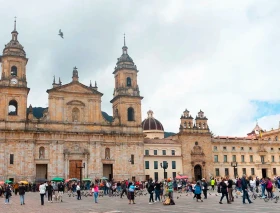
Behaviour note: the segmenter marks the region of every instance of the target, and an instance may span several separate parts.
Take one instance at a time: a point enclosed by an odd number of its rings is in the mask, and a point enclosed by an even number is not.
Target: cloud
[[[48,101],[46,90],[52,87],[53,76],[60,77],[63,83],[71,81],[73,67],[77,65],[81,82],[89,86],[89,80],[97,81],[99,89],[104,95],[102,99],[102,110],[112,115],[111,99],[114,87],[114,77],[112,73],[123,44],[123,32],[127,35],[128,52],[139,69],[138,82],[141,93],[144,98],[142,104],[142,116],[144,120],[147,110],[152,109],[156,118],[163,123],[165,130],[178,132],[181,114],[186,107],[194,117],[200,109],[204,111],[212,131],[217,135],[233,135],[242,136],[251,131],[255,124],[255,119],[258,118],[259,125],[269,129],[278,125],[279,115],[277,110],[270,111],[262,108],[270,109],[270,105],[264,106],[255,104],[265,102],[279,102],[279,86],[278,79],[280,78],[278,53],[280,48],[279,37],[280,5],[279,1],[226,1],[222,3],[218,0],[208,1],[166,1],[130,1],[126,0],[114,1],[50,1],[43,3],[32,0],[23,2],[3,1],[1,5],[1,29],[0,40],[2,47],[10,40],[14,15],[18,17],[19,40],[24,47],[29,59],[27,70],[28,85],[31,89],[28,102],[34,106],[45,106]],[[59,28],[66,34],[64,40],[57,35]],[[13,7],[13,15],[9,9]]]

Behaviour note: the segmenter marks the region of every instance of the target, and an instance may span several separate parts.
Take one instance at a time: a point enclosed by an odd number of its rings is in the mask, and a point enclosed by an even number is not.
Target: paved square
[[[99,197],[99,204],[95,204],[92,197],[82,197],[82,200],[77,201],[76,197],[70,197],[66,194],[63,195],[63,203],[48,203],[45,198],[45,206],[40,206],[40,197],[38,192],[34,193],[30,192],[26,192],[25,199],[26,205],[22,206],[20,205],[19,196],[13,195],[10,201],[11,204],[7,205],[4,204],[5,199],[0,197],[0,212],[19,213],[97,213],[159,213],[157,212],[166,213],[179,213],[184,212],[201,213],[232,212],[244,212],[248,213],[252,212],[256,213],[261,212],[266,212],[273,213],[279,212],[279,208],[280,202],[276,203],[273,201],[264,202],[264,200],[257,198],[253,204],[242,204],[242,197],[235,198],[235,202],[231,204],[226,204],[225,197],[222,205],[218,203],[221,195],[217,196],[210,191],[211,195],[208,195],[208,199],[201,203],[193,200],[191,192],[187,195],[174,193],[174,198],[176,205],[172,206],[164,206],[162,203],[158,202],[152,205],[148,205],[148,195],[144,196],[136,197],[136,205],[129,205],[125,196],[122,200],[120,197]]]

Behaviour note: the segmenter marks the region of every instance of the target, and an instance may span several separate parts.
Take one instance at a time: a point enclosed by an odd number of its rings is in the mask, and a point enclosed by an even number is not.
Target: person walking
[[[80,183],[78,183],[76,188],[77,192],[77,200],[81,200],[81,192]]]
[[[160,203],[160,197],[161,183],[157,181],[156,180],[155,187],[155,202],[157,202],[157,199]]]
[[[202,178],[202,186],[204,197],[204,199],[207,199],[207,194],[208,186],[207,182],[205,178]]]
[[[98,204],[98,200],[99,188],[97,183],[94,185],[93,183],[93,189],[92,187],[93,192],[92,190],[94,198],[96,204],[97,202]]]
[[[248,182],[246,178],[246,175],[244,174],[241,180],[241,184],[243,193],[243,204],[247,204],[245,202],[246,197],[248,201],[250,203],[252,203],[252,202],[249,197],[248,192]]]
[[[222,196],[219,203],[222,204],[223,204],[222,201],[225,196],[227,200],[228,205],[229,204],[231,204],[231,203],[228,198],[227,186],[225,182],[225,178],[222,178],[222,180],[219,185],[218,187],[220,187],[222,195]]]
[[[41,205],[44,205],[44,196],[46,193],[46,187],[45,183],[42,183],[39,187],[39,191],[41,199]]]
[[[214,191],[215,183],[215,181],[213,177],[212,178],[210,182],[213,192]]]
[[[25,192],[25,188],[23,184],[22,182],[18,189],[19,194],[20,198],[20,203],[21,205],[25,205],[24,198]]]
[[[5,187],[5,204],[9,204],[9,199],[11,195],[11,189],[9,185],[7,184]]]
[[[197,203],[199,199],[202,203],[203,201],[201,198],[201,194],[202,190],[201,187],[200,182],[197,182],[196,187],[195,185],[194,191],[196,198]]]
[[[53,192],[54,190],[52,184],[51,186],[51,182],[49,182],[46,188],[46,191],[48,195],[48,202],[51,202],[52,204],[52,200]]]
[[[134,200],[135,196],[134,197],[135,186],[133,182],[129,187],[128,189],[129,197],[128,195],[129,203],[130,205],[132,200],[133,204],[136,204]]]
[[[228,190],[229,200],[230,202],[234,202],[234,198],[232,193],[233,189],[233,180],[229,178],[228,183]]]
[[[154,202],[153,196],[154,190],[154,185],[152,181],[153,180],[149,180],[149,182],[147,188],[148,192],[150,195],[149,200],[149,204],[153,204]]]
[[[122,189],[120,197],[121,199],[124,193],[125,193],[126,196],[127,194],[127,190],[126,183],[123,181],[121,184],[121,191]]]

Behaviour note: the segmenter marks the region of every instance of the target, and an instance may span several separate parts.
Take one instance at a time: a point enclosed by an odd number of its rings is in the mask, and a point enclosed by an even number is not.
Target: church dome
[[[148,113],[148,118],[145,119],[142,123],[142,127],[144,131],[155,130],[157,130],[164,131],[164,130],[163,126],[160,121],[159,121],[153,117],[153,111],[149,110]]]

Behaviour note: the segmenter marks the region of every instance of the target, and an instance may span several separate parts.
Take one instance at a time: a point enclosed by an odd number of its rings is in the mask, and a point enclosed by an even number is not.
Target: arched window
[[[134,110],[131,106],[130,109],[129,107],[127,111],[128,117],[128,121],[134,121]]]
[[[186,122],[185,121],[183,127],[186,128],[187,126]]]
[[[11,69],[11,76],[17,76],[17,67],[16,66],[12,66]]]
[[[126,83],[127,81],[127,86],[129,86],[130,88],[131,84],[131,78],[129,77],[127,77]]]
[[[188,128],[191,128],[191,123],[189,121],[188,126]]]
[[[73,107],[72,114],[72,121],[75,122],[79,122],[80,120],[80,110],[79,109],[75,107],[74,109]]]
[[[17,101],[13,100],[12,99],[9,103],[9,111],[8,115],[18,115],[18,105]]]
[[[44,159],[45,157],[45,148],[44,147],[40,147],[39,150],[39,159]]]
[[[118,115],[118,109],[115,109],[115,117],[119,116]]]
[[[106,148],[105,151],[105,159],[110,159],[110,148]]]

